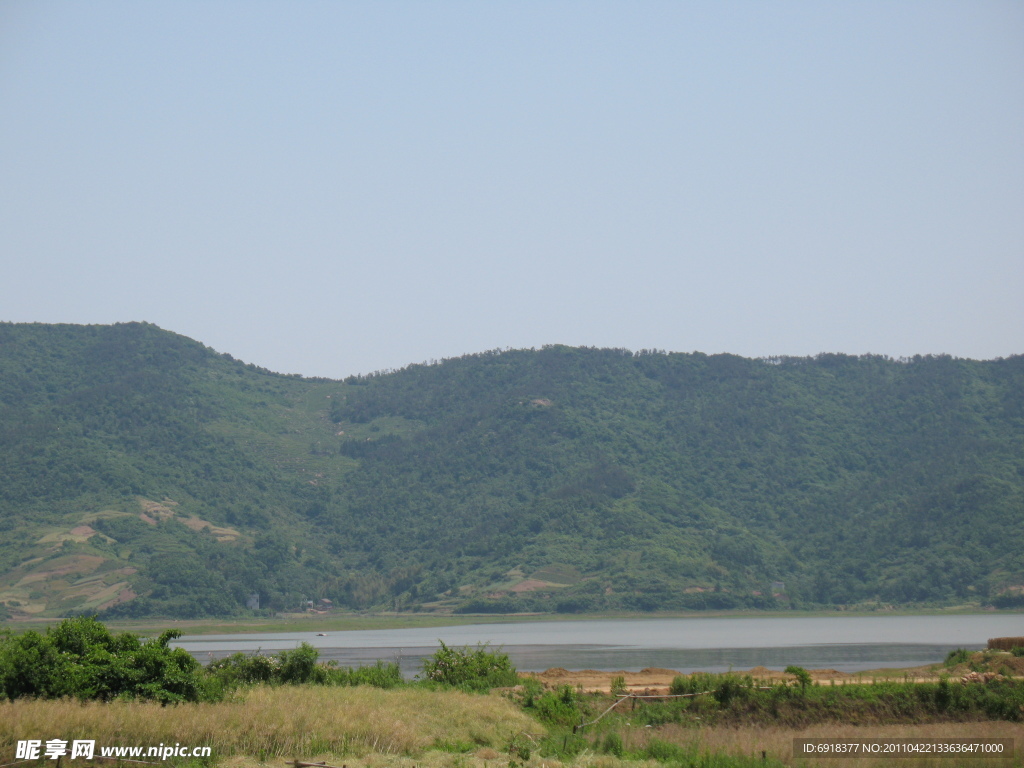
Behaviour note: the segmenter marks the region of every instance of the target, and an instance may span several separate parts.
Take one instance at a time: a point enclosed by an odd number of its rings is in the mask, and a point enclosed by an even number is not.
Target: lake
[[[239,651],[273,653],[307,642],[319,649],[321,660],[334,660],[344,667],[372,663],[378,659],[398,661],[407,678],[421,671],[421,659],[437,650],[439,640],[457,646],[485,643],[502,648],[521,671],[541,671],[552,668],[638,671],[646,667],[662,667],[687,672],[741,670],[761,665],[776,670],[795,664],[810,669],[832,668],[847,673],[887,667],[907,667],[939,662],[954,648],[983,649],[990,637],[1024,636],[1024,617],[1020,613],[940,616],[764,617],[616,619],[506,623],[403,629],[314,632],[184,636],[175,643],[204,663]]]

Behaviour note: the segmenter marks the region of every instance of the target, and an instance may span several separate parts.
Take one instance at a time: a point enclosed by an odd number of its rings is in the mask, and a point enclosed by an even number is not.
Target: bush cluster
[[[550,724],[570,726],[582,722],[585,710],[579,693],[570,686],[566,685],[561,687],[556,691],[545,691],[533,701],[532,706],[540,720]]]
[[[4,697],[11,699],[28,696],[48,698],[69,697],[84,699],[142,698],[167,703],[200,700],[208,696],[207,680],[198,662],[184,650],[169,647],[169,643],[181,634],[175,630],[167,630],[154,640],[144,641],[130,632],[114,636],[96,618],[79,617],[67,620],[44,634],[32,631],[13,637],[8,635],[0,640],[0,689]]]
[[[213,701],[240,687],[255,685],[316,685],[394,687],[406,684],[398,663],[379,661],[372,665],[353,668],[338,668],[334,662],[320,663],[318,650],[308,643],[273,655],[237,653],[203,667],[185,650],[169,646],[181,633],[169,629],[154,640],[144,641],[131,632],[114,635],[94,617],[69,618],[43,634],[31,630],[19,636],[0,635],[0,700],[25,697],[111,700],[115,698],[155,700],[165,704],[190,701]],[[424,684],[441,684],[474,691],[484,691],[493,687],[515,685],[519,679],[507,655],[481,646],[474,648],[451,648],[442,643],[440,649],[424,663]]]
[[[825,721],[860,722],[916,722],[951,719],[988,719],[1018,721],[1024,719],[1024,683],[999,676],[986,684],[951,682],[946,677],[937,682],[883,681],[845,685],[822,685],[812,681],[805,669],[793,667],[785,670],[797,678],[792,683],[780,682],[770,685],[760,683],[747,675],[715,675],[698,673],[675,678],[670,690],[673,695],[696,694],[688,698],[652,703],[641,703],[631,717],[649,723],[690,722],[699,717],[702,722],[748,722],[806,724]]]
[[[440,649],[430,658],[424,661],[423,679],[467,690],[479,691],[495,687],[515,686],[518,682],[518,675],[507,654],[490,650],[486,643],[474,647],[452,648],[440,640]]]
[[[971,652],[963,648],[957,648],[948,653],[944,662],[944,666],[947,668],[951,668],[960,664],[967,663],[971,657]]]
[[[337,668],[334,662],[318,663],[318,650],[304,641],[299,647],[291,651],[282,651],[277,656],[251,655],[240,652],[211,663],[207,670],[224,691],[242,686],[257,684],[282,685],[298,685],[302,684],[351,686],[368,685],[380,688],[391,688],[404,683],[398,664],[378,661],[372,666],[353,668]]]

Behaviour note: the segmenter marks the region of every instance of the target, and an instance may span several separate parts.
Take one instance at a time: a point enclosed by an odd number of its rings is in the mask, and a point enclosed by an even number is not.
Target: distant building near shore
[[[258,593],[253,593],[249,595],[247,600],[246,605],[248,609],[256,610],[260,610],[260,598]]]

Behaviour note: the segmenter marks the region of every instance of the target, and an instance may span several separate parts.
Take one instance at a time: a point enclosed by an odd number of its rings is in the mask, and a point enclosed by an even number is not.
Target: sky
[[[282,374],[341,377],[488,350],[560,344],[764,356],[820,353],[944,354],[981,359],[1024,353],[1024,2],[975,0],[507,1],[118,1],[0,0],[0,321],[84,324],[147,321]]]

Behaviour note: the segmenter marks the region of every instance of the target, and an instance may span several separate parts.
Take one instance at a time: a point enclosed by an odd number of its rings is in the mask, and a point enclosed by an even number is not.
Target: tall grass
[[[296,758],[332,759],[358,757],[358,765],[368,768],[504,768],[512,761],[507,746],[517,740],[532,749],[530,756],[516,760],[517,768],[651,768],[655,763],[723,768],[794,765],[846,768],[881,768],[885,760],[792,759],[793,738],[1014,738],[1018,746],[1024,743],[1024,723],[988,722],[855,726],[831,722],[805,727],[731,725],[715,727],[698,723],[666,723],[646,728],[633,710],[611,729],[582,735],[572,753],[554,754],[539,747],[545,742],[566,743],[574,738],[567,731],[544,739],[545,728],[506,699],[447,690],[353,688],[313,686],[258,686],[226,701],[166,706],[150,702],[80,702],[72,700],[20,700],[0,703],[0,756],[13,754],[15,741],[30,738],[94,738],[98,745],[149,746],[164,743],[212,747],[214,760],[233,768],[255,768],[259,763]],[[1008,765],[1008,761],[900,761],[901,768]]]
[[[0,702],[0,749],[12,752],[16,741],[24,739],[95,739],[98,746],[144,746],[179,743],[184,746],[211,746],[214,760],[233,755],[250,755],[261,759],[373,753],[417,755],[442,742],[503,748],[516,733],[544,730],[509,701],[495,695],[483,696],[454,691],[431,691],[416,689],[383,690],[369,687],[260,686],[222,702],[185,704],[163,707],[156,703],[135,701],[83,702],[72,700],[23,700]]]
[[[938,723],[907,725],[858,726],[835,723],[825,723],[803,728],[790,728],[783,726],[734,726],[724,727],[667,725],[658,729],[629,729],[623,736],[625,750],[643,751],[652,739],[723,757],[759,757],[763,752],[769,761],[776,760],[784,764],[823,768],[878,768],[894,765],[904,768],[966,768],[975,766],[989,768],[1023,765],[1020,746],[1024,742],[1024,724],[1005,722],[980,722],[976,723]],[[856,740],[913,738],[924,739],[958,738],[1013,739],[1018,756],[1013,760],[1000,759],[902,758],[898,760],[882,757],[839,758],[817,757],[792,759],[793,738],[824,738]]]
[[[1000,638],[989,638],[987,646],[989,650],[999,650],[1010,651],[1016,647],[1024,647],[1024,637],[1004,637]]]
[[[1014,738],[1019,746],[1024,735],[1024,683],[999,679],[986,684],[964,684],[943,679],[935,684],[890,680],[870,684],[793,686],[783,683],[765,686],[747,675],[695,675],[677,678],[671,687],[678,698],[639,700],[611,709],[611,697],[578,695],[569,688],[539,694],[524,684],[521,704],[549,726],[549,735],[538,745],[540,755],[578,763],[589,754],[602,756],[603,768],[614,768],[613,760],[628,761],[654,760],[667,765],[743,765],[763,756],[768,764],[852,766],[848,758],[792,757],[792,741],[798,737],[822,737],[863,739],[909,737]],[[994,765],[993,760],[940,759],[930,761],[900,760],[900,766],[941,766]],[[858,759],[856,768],[864,768],[872,762]],[[888,764],[883,758],[873,765]]]
[[[837,685],[803,684],[797,687],[779,683],[764,687],[749,676],[696,674],[674,680],[671,689],[673,694],[690,694],[691,698],[641,703],[632,717],[654,725],[667,722],[691,722],[784,724],[799,726],[825,721],[850,723],[855,725],[944,721],[1001,720],[1024,721],[1024,682],[1001,677],[986,684],[964,684],[944,678],[936,682],[917,682],[893,680],[876,681],[870,684]]]

